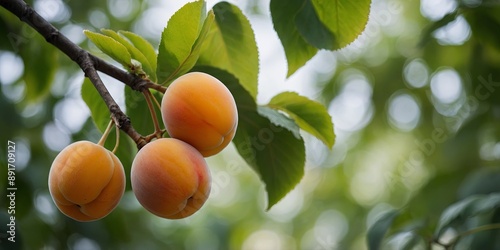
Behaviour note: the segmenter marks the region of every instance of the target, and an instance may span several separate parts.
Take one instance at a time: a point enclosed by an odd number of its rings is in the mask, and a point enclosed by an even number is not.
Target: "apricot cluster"
[[[173,138],[162,138],[148,144],[140,150],[133,161],[131,173],[132,188],[138,200],[148,211],[163,218],[176,219],[187,217],[199,210],[208,198],[211,185],[211,178],[204,158],[218,153],[228,145],[235,135],[238,119],[236,106],[233,96],[223,83],[210,75],[198,72],[193,72],[184,75],[173,81],[164,94],[161,105],[161,113],[167,132]]]
[[[215,155],[224,149],[234,137],[238,121],[238,116],[235,101],[230,91],[216,78],[204,73],[194,72],[183,75],[175,80],[165,91],[161,104],[162,119],[170,138],[161,138],[150,142],[140,149],[134,159],[131,169],[131,179],[132,189],[137,199],[144,208],[157,216],[170,219],[180,219],[191,215],[201,208],[209,196],[211,185],[211,177],[204,157]],[[49,175],[49,190],[56,205],[62,213],[78,221],[90,221],[102,218],[114,209],[123,195],[125,187],[125,177],[123,167],[118,158],[111,152],[99,145],[84,140],[72,144],[59,153],[52,165]]]

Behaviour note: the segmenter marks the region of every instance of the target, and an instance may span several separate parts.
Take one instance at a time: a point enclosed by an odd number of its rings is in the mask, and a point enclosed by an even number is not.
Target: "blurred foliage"
[[[337,141],[331,152],[315,139],[306,136],[307,162],[306,172],[299,186],[269,211],[265,211],[264,191],[256,175],[237,154],[234,147],[208,160],[212,170],[213,190],[206,206],[191,218],[179,221],[164,220],[150,214],[140,207],[132,193],[128,190],[117,209],[104,219],[90,223],[78,223],[62,215],[53,204],[47,189],[47,177],[51,162],[59,150],[71,141],[82,140],[97,141],[101,134],[89,118],[79,92],[83,74],[75,64],[43,43],[38,34],[0,7],[0,64],[14,55],[24,63],[12,64],[24,69],[15,80],[1,74],[1,95],[0,152],[6,152],[7,140],[15,141],[17,146],[16,195],[16,240],[26,249],[328,249],[367,249],[369,242],[381,243],[381,249],[424,249],[435,240],[445,245],[463,233],[483,226],[499,223],[499,211],[492,197],[500,191],[500,90],[500,8],[497,1],[448,0],[450,8],[435,5],[434,10],[444,9],[440,16],[430,15],[423,1],[380,0],[373,2],[370,19],[365,33],[348,47],[334,53],[322,53],[300,70],[313,72],[315,82],[303,82],[314,88],[317,99],[329,108],[334,119]],[[85,49],[97,51],[81,34],[82,29],[97,31],[103,28],[132,31],[152,39],[152,44],[159,44],[144,22],[151,13],[157,13],[161,1],[116,0],[90,1],[54,1],[68,11],[53,15],[52,23]],[[499,249],[500,230],[486,230],[460,238],[455,249]],[[468,204],[472,200],[487,201],[487,210],[477,214],[466,214],[440,234],[436,233],[444,216],[458,204]],[[268,3],[236,1],[246,15],[268,18]],[[7,198],[0,200],[1,239],[3,244],[7,216]],[[40,79],[39,92],[29,93],[23,74]],[[0,172],[0,193],[6,198],[7,170]],[[382,230],[374,235],[386,235],[383,240],[367,241],[367,229]],[[43,11],[50,0],[27,1]],[[132,156],[124,153],[120,157],[128,173]],[[5,153],[0,153],[1,167],[7,162]],[[82,121],[80,126],[71,125],[67,119]],[[130,141],[124,140],[120,148],[133,146]],[[40,80],[52,77],[48,83]],[[273,85],[270,81],[259,85]]]

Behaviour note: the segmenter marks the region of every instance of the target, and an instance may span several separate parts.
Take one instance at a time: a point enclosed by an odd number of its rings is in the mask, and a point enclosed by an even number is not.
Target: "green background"
[[[337,140],[331,151],[314,137],[303,134],[306,145],[306,163],[305,174],[299,185],[268,212],[265,191],[258,177],[238,154],[232,145],[219,155],[208,159],[213,179],[212,193],[206,205],[195,216],[179,221],[164,220],[146,212],[136,201],[129,187],[119,206],[106,218],[96,222],[80,223],[63,216],[53,204],[47,189],[47,177],[51,162],[61,148],[73,141],[86,139],[97,142],[100,134],[90,119],[79,92],[83,74],[77,66],[14,16],[0,8],[0,63],[13,59],[23,76],[11,79],[2,74],[0,102],[0,160],[2,168],[0,175],[1,246],[31,249],[229,249],[366,249],[366,231],[382,213],[394,209],[402,209],[390,230],[390,236],[384,240],[384,247],[398,249],[415,233],[424,236],[414,241],[417,249],[424,249],[430,243],[442,212],[453,203],[476,194],[487,194],[500,192],[500,11],[497,1],[436,1],[448,3],[429,7],[429,1],[408,0],[404,1],[373,1],[368,26],[356,42],[337,52],[321,52],[285,82],[286,70],[275,76],[264,75],[259,78],[259,103],[266,104],[276,88],[291,89],[304,87],[304,93],[327,107],[333,118]],[[146,16],[155,16],[169,9],[160,19],[167,19],[181,4],[172,4],[168,1],[72,1],[59,2],[69,11],[62,11],[49,20],[81,46],[99,55],[98,50],[81,33],[82,28],[97,31],[101,28],[133,31],[147,37],[157,48],[160,35]],[[3,246],[7,215],[6,180],[7,140],[16,141],[16,220],[18,245]],[[233,1],[249,18],[258,36],[266,32],[277,39],[271,25],[268,1]],[[481,225],[497,223],[500,219],[496,205],[489,210],[457,224],[441,236],[444,242],[462,232]],[[462,239],[460,249],[482,249],[500,247],[498,231],[488,231]],[[274,54],[268,51],[261,55],[261,65],[286,64],[283,51]],[[28,2],[43,10],[51,4],[41,0]],[[128,172],[132,156],[123,154],[122,160]],[[121,84],[104,77],[111,89],[120,88]],[[274,73],[261,68],[261,75]],[[123,142],[121,148],[134,147]]]

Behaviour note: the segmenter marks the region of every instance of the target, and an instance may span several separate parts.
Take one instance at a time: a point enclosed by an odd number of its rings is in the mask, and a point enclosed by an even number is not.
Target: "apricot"
[[[50,169],[48,181],[49,189],[51,195],[58,209],[64,214],[78,221],[92,221],[100,219],[106,216],[116,207],[124,193],[125,189],[125,175],[123,167],[118,158],[111,152],[105,148],[97,144],[87,141],[80,141],[69,145],[58,154],[54,160]]]
[[[160,217],[171,219],[177,219],[184,218],[191,215],[200,209],[207,199],[209,195],[211,186],[211,177],[204,158],[194,147],[182,141],[172,138],[161,138],[149,143],[138,152],[132,164],[131,175],[131,179],[132,189],[137,199],[143,207],[152,213]]]
[[[231,93],[224,84],[214,77],[208,74],[199,72],[191,72],[176,79],[167,89],[163,97],[161,107],[163,121],[170,136],[179,139],[188,143],[197,149],[202,155],[206,157],[217,154],[229,144],[235,135],[238,121],[238,116],[235,101]]]

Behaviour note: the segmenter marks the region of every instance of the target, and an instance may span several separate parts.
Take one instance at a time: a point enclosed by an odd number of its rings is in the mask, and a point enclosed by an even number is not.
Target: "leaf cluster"
[[[86,36],[105,54],[120,64],[129,72],[156,84],[168,87],[170,83],[178,77],[190,71],[201,71],[211,74],[223,82],[231,91],[236,101],[239,114],[239,123],[234,141],[237,151],[248,164],[261,178],[268,194],[268,208],[272,207],[297,185],[304,174],[305,160],[305,147],[300,130],[309,133],[318,139],[331,149],[335,140],[332,120],[326,109],[322,104],[292,92],[279,93],[266,105],[256,104],[259,68],[258,50],[253,30],[248,19],[238,7],[226,2],[217,3],[211,10],[207,11],[205,1],[196,1],[185,5],[173,14],[162,33],[157,51],[145,38],[131,32],[102,29],[100,34],[85,30]],[[283,1],[272,1],[273,17],[299,11],[293,25],[294,29],[282,29],[288,19],[272,19],[286,51],[294,50],[292,54],[321,49],[338,49],[353,41],[363,29],[366,23],[370,1],[353,5],[346,2],[331,7],[327,1],[304,1],[297,6],[297,10],[278,7]],[[144,99],[139,97],[127,86],[125,92],[126,112],[138,132],[145,133],[152,130],[153,125],[148,116]],[[104,111],[104,103],[97,101],[99,95],[90,89],[90,82],[85,82],[82,87],[82,97],[90,108],[94,122],[102,132],[109,117]],[[311,58],[302,56],[297,65],[297,59],[288,58],[290,70],[289,75]],[[333,25],[333,21],[343,19],[346,12],[363,7],[355,14],[362,18],[351,18],[342,22],[340,26]],[[300,31],[300,39],[306,44],[287,43],[291,39],[296,39],[296,29]],[[356,29],[345,26],[355,20]],[[316,21],[312,23],[308,22],[311,18]]]

